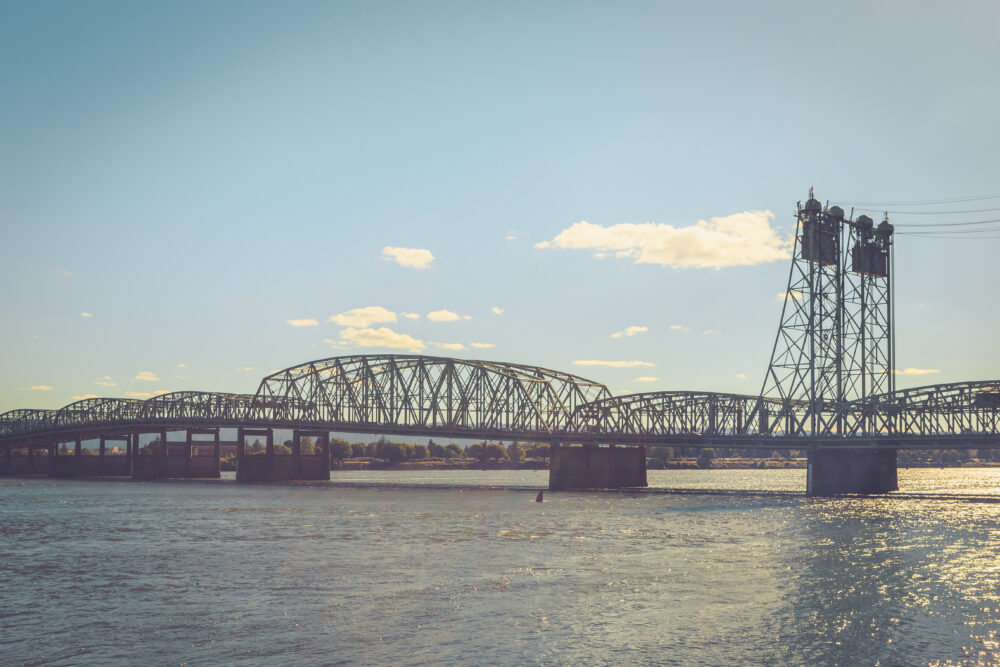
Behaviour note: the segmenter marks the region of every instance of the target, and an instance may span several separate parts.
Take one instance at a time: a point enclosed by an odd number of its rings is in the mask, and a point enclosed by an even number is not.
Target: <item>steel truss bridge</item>
[[[85,399],[56,410],[14,410],[0,415],[0,452],[9,471],[12,450],[56,450],[55,444],[73,441],[79,458],[83,439],[106,438],[128,439],[130,455],[138,454],[140,435],[158,432],[167,446],[167,430],[186,430],[189,459],[193,433],[214,434],[217,451],[220,428],[238,428],[237,446],[242,452],[244,435],[266,435],[271,459],[274,429],[292,429],[295,464],[301,467],[300,435],[317,433],[327,445],[329,432],[594,445],[681,445],[697,447],[771,448],[806,449],[810,454],[809,487],[818,493],[896,488],[895,449],[1000,447],[1000,380],[960,382],[897,390],[895,386],[893,224],[820,203],[809,189],[809,200],[796,206],[796,231],[784,304],[767,372],[758,396],[678,390],[613,396],[603,384],[567,373],[520,364],[416,355],[352,355],[312,361],[264,377],[254,394],[178,392],[143,400],[108,398]],[[590,453],[571,464],[578,453],[564,454],[565,471],[578,464],[590,472],[607,453]],[[613,454],[609,466],[631,465],[633,454]]]
[[[316,360],[266,376],[253,395],[189,391],[166,394],[147,399],[94,398],[81,400],[57,410],[17,409],[0,415],[0,445],[16,448],[47,446],[54,442],[171,430],[226,428],[284,429],[449,438],[589,444],[719,446],[754,448],[863,447],[908,448],[972,448],[1000,446],[1000,380],[943,384],[907,389],[821,407],[831,418],[818,421],[828,426],[815,433],[804,428],[809,402],[713,392],[665,391],[613,396],[605,385],[567,373],[526,365],[417,355],[355,355]]]

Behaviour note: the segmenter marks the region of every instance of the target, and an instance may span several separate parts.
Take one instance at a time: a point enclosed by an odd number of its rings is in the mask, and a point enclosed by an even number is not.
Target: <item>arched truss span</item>
[[[57,410],[37,409],[16,409],[0,414],[0,433],[17,433],[30,430],[49,427],[55,424]]]
[[[74,424],[112,423],[132,422],[137,420],[141,415],[143,401],[139,399],[101,398],[87,398],[67,405],[57,411],[54,422],[55,426]]]
[[[252,410],[256,395],[193,391],[179,391],[155,396],[143,402],[141,415],[143,419],[156,420],[186,419],[191,420],[235,421],[247,419]]]
[[[308,420],[328,423],[426,429],[492,431],[514,431],[535,434],[577,430],[573,414],[577,408],[587,403],[609,397],[610,393],[604,385],[580,377],[543,368],[507,363],[417,355],[361,355],[321,359],[287,369],[264,378],[256,392],[262,415],[275,420]]]
[[[931,385],[905,389],[852,402],[850,406],[850,413],[853,417],[848,435],[880,434],[891,433],[902,435],[1000,435],[1000,380],[983,380]]]
[[[787,416],[789,410],[780,400],[762,399],[756,396],[722,393],[686,391],[657,391],[622,395],[596,401],[577,408],[574,418],[582,430],[597,434],[625,434],[638,437],[705,436],[782,435],[785,431],[783,415]],[[802,408],[792,401],[791,409]],[[762,424],[760,414],[764,415]]]

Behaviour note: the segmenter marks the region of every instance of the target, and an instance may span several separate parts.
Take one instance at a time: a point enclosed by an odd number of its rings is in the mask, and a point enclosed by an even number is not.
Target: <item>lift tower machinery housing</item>
[[[867,214],[852,218],[839,206],[822,206],[810,189],[808,201],[797,206],[797,224],[792,261],[780,324],[760,396],[780,400],[780,409],[768,424],[764,410],[760,411],[760,433],[835,438],[861,433],[891,432],[892,426],[884,412],[875,410],[875,397],[895,391],[892,301],[892,225],[886,217],[876,226]],[[890,452],[894,474],[895,452]],[[851,452],[842,452],[842,459],[850,458]]]

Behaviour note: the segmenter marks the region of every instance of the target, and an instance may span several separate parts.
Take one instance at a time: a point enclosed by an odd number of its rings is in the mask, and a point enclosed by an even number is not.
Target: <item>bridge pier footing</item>
[[[237,441],[237,468],[236,481],[242,483],[300,481],[328,481],[330,477],[330,458],[329,433],[322,431],[294,430],[290,454],[279,455],[275,453],[272,430],[239,429]],[[263,435],[268,439],[264,453],[248,454],[245,447],[245,437]],[[307,435],[315,440],[313,451],[306,453],[302,452],[302,439]]]
[[[573,489],[600,489],[647,486],[645,447],[605,447],[589,446],[571,447],[552,445],[550,453],[550,473],[549,486],[550,490]]]
[[[898,489],[897,466],[897,450],[821,449],[808,452],[807,475],[807,496],[833,496],[847,494],[872,494],[887,493]]]

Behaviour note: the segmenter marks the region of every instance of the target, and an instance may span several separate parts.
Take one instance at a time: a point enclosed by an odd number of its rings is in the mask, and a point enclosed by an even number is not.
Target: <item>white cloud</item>
[[[105,376],[93,382],[95,385],[112,387],[117,386],[117,383],[111,380],[113,379],[109,376]]]
[[[433,345],[442,349],[451,350],[460,350],[465,349],[465,345],[461,343],[440,343],[434,342]]]
[[[337,348],[347,348],[348,346],[347,344],[341,341],[338,341],[334,339],[327,338],[322,341],[328,344],[332,347]],[[272,371],[272,375],[275,371]]]
[[[385,327],[381,327],[377,329],[367,328],[362,329],[348,328],[340,332],[341,340],[363,347],[383,347],[395,349],[403,349],[413,352],[422,351],[426,346],[424,342],[407,334],[399,333]]]
[[[714,335],[720,333],[720,331],[716,329],[707,329],[703,331],[704,336],[705,335]]]
[[[91,394],[87,394],[79,395],[72,396],[73,400],[82,400],[94,398],[99,398],[100,396],[96,394]]]
[[[504,309],[495,306],[491,308],[491,312],[497,315],[502,315],[504,311]]]
[[[536,243],[534,247],[542,249],[552,248],[590,250],[599,253],[612,253],[619,259],[631,258],[635,263],[648,263],[671,267],[716,268],[751,265],[790,258],[791,241],[780,237],[770,225],[770,219],[774,217],[772,211],[748,211],[699,221],[693,225],[678,228],[664,223],[622,223],[606,227],[581,221],[563,230],[553,240]]]
[[[611,338],[620,338],[624,336],[629,337],[636,335],[636,334],[648,331],[648,327],[642,326],[630,326],[620,332],[616,332],[610,335]]]
[[[518,239],[518,235],[511,233],[505,236],[505,240],[512,241],[514,241]]]
[[[470,347],[484,349],[491,348],[495,347],[495,344],[491,343],[469,342]]]
[[[606,366],[618,368],[627,368],[644,366],[647,367],[651,367],[655,365],[649,362],[639,361],[614,361],[592,360],[576,360],[572,364],[583,366]]]
[[[74,275],[73,272],[72,272],[68,270],[63,267],[57,267],[63,276],[70,277]]]
[[[152,397],[167,394],[172,392],[169,390],[157,390],[153,392],[141,392],[127,391],[125,392],[127,396],[138,398],[148,398]]]
[[[187,368],[187,364],[185,363],[178,363],[177,366],[177,368]]]
[[[743,373],[740,373],[736,374],[736,377],[742,379],[746,379],[747,377],[747,375]]]
[[[415,320],[420,318],[422,316],[418,313],[408,312],[404,312],[400,314],[402,315],[402,317],[409,319]]]
[[[364,328],[376,323],[396,322],[397,318],[396,313],[379,306],[367,306],[369,307],[356,308],[331,316],[328,320],[341,326],[350,327],[359,327]]]
[[[779,292],[776,296],[776,300],[783,302],[789,299],[798,301],[802,299],[802,293],[797,291],[789,291],[785,292]]]
[[[653,382],[658,381],[659,378],[654,376],[642,376],[634,378],[633,382]]]
[[[393,247],[387,246],[382,249],[383,259],[389,261],[395,261],[401,266],[409,268],[420,269],[425,269],[430,267],[434,259],[433,253],[426,249],[417,249],[401,247]]]
[[[148,371],[141,371],[132,379],[138,381],[142,381],[157,382],[162,380],[152,372]]]
[[[86,318],[92,318],[93,316],[94,315],[88,312],[81,312],[80,315],[81,317]]]
[[[681,325],[672,325],[668,328],[672,331],[686,332],[690,330],[689,327],[688,327]]]
[[[53,386],[43,385],[31,385],[33,386],[19,388],[20,390],[37,391],[49,391],[53,390]]]
[[[303,327],[318,326],[317,320],[309,318],[305,319],[294,319],[286,320],[286,323],[293,327]]]
[[[427,317],[430,321],[437,322],[450,322],[462,319],[462,317],[455,313],[445,309],[434,311],[428,313]]]
[[[177,375],[175,375],[175,378],[178,379],[183,380],[187,380],[191,379],[191,376]]]
[[[244,367],[242,370],[246,372],[251,372],[255,370],[255,368],[253,367]]]
[[[938,369],[929,369],[911,368],[907,368],[903,370],[893,370],[893,373],[899,375],[921,375],[932,374],[942,372]]]

